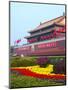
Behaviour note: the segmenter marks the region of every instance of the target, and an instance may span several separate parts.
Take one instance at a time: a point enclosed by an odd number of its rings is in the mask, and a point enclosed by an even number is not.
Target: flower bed
[[[34,77],[39,78],[52,79],[56,79],[57,80],[61,79],[65,79],[65,75],[63,74],[41,74],[34,72],[33,73],[30,69],[26,68],[11,68],[11,71],[16,71],[20,73],[22,75]]]

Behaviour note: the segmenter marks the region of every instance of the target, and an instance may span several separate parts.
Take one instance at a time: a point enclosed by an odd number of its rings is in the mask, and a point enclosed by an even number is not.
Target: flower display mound
[[[49,73],[53,72],[53,65],[49,64],[46,68],[38,67],[40,66],[31,68],[29,70],[36,73],[41,74],[51,74]]]
[[[11,71],[16,71],[20,74],[22,75],[34,77],[39,78],[52,79],[65,79],[65,75],[63,74],[57,74],[51,73],[53,70],[53,65],[48,65],[48,67],[44,68],[40,68],[37,64],[37,66],[23,67],[21,67],[11,68]]]
[[[40,74],[51,74],[49,73],[53,72],[53,65],[49,64],[46,68],[43,68],[38,65],[34,66],[24,67],[18,67],[14,69],[28,69],[32,72],[34,72]]]

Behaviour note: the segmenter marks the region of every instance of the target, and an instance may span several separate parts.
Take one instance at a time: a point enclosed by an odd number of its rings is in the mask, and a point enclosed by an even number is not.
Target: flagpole
[[[16,45],[16,41],[14,41],[14,48]]]
[[[14,47],[18,46],[17,45],[16,41],[14,41]]]

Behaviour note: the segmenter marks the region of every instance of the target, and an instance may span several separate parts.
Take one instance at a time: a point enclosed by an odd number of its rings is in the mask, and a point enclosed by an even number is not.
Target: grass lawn
[[[62,82],[57,82],[52,80],[48,80],[36,78],[32,77],[19,75],[13,74],[11,74],[10,77],[10,88],[20,88],[31,87],[35,87],[48,86],[55,86],[66,85]]]

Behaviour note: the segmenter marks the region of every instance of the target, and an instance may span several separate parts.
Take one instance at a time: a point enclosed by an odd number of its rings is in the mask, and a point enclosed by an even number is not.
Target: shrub
[[[64,59],[65,61],[65,57],[63,56],[50,56],[48,57],[49,59],[49,63],[55,65],[60,61],[58,60],[63,60]]]
[[[36,63],[39,65],[41,66],[39,67],[46,67],[48,65],[49,61],[47,57],[41,57],[37,59]]]
[[[10,67],[21,67],[30,66],[37,65],[36,62],[36,58],[34,57],[14,57],[10,59]]]
[[[55,64],[53,68],[54,72],[54,73],[58,73],[65,74],[66,72],[66,71],[65,67],[66,69],[65,64],[65,59],[61,59],[58,61],[59,62]]]

